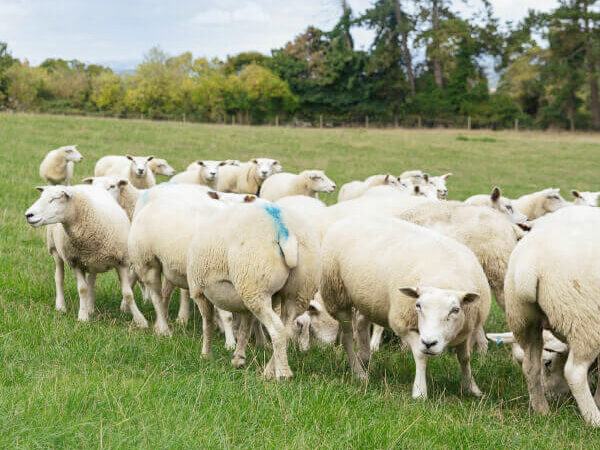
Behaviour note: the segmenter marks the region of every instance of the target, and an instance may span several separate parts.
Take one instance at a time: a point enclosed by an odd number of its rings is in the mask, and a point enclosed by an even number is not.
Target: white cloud
[[[233,23],[252,23],[257,24],[267,22],[269,18],[260,5],[255,2],[245,2],[240,8],[229,10],[213,8],[196,14],[191,20],[194,24],[209,26],[221,26]]]

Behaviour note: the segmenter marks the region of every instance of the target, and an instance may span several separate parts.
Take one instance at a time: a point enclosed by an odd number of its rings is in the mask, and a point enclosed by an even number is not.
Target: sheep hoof
[[[189,319],[190,318],[184,317],[178,317],[176,320],[177,325],[184,327],[186,327],[188,323]]]
[[[149,327],[148,321],[144,319],[142,320],[138,320],[134,319],[134,322],[137,327],[141,329],[148,329]]]
[[[244,356],[243,356],[236,355],[232,358],[231,363],[234,368],[240,368],[244,366],[246,361],[246,360]]]
[[[120,310],[125,313],[131,312],[130,311],[129,306],[126,300],[124,299],[123,299],[120,305]]]
[[[234,341],[232,342],[226,342],[225,347],[228,350],[234,350],[236,346],[236,342]]]
[[[90,321],[90,317],[89,313],[81,311],[79,311],[78,316],[78,320],[82,322],[88,322]]]
[[[171,330],[167,327],[159,327],[155,325],[154,328],[154,333],[158,336],[170,337],[173,335],[172,334]]]
[[[482,393],[478,387],[478,386],[473,383],[473,384],[465,388],[464,390],[468,392],[472,395],[476,397],[482,397]]]
[[[532,398],[530,401],[531,406],[536,413],[541,414],[548,414],[550,409],[547,401],[544,396],[544,398],[542,398],[537,400]]]
[[[66,313],[67,311],[66,305],[62,304],[64,305],[56,305],[56,311],[63,313]]]

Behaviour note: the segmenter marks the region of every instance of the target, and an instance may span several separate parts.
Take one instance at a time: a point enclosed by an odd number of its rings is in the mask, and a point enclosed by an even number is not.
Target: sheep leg
[[[55,262],[55,275],[56,297],[55,307],[57,311],[65,312],[67,311],[66,304],[64,296],[64,262],[59,255],[57,251],[51,252]]]
[[[252,324],[252,333],[254,334],[255,342],[256,346],[266,348],[270,345],[266,337],[262,325],[257,319],[253,319]]]
[[[456,350],[457,358],[461,368],[461,386],[463,390],[468,392],[479,398],[482,394],[473,377],[471,367],[471,345],[468,340],[457,346]]]
[[[132,267],[130,267],[128,272],[130,287],[133,292],[136,282],[138,281],[138,277]],[[120,305],[120,310],[124,313],[130,313],[127,301],[123,298]]]
[[[600,412],[592,396],[588,382],[588,369],[596,356],[590,357],[582,357],[571,350],[569,354],[565,365],[564,372],[565,377],[572,393],[586,422],[594,426],[600,426]]]
[[[162,283],[160,290],[164,305],[167,316],[168,316],[168,310],[173,294],[175,290],[175,285],[169,281],[166,277],[163,276]]]
[[[350,366],[354,374],[365,381],[368,377],[365,369],[357,357],[354,349],[353,326],[352,324],[353,320],[353,315],[351,310],[342,310],[336,312],[334,316],[340,325],[342,343],[346,352]]]
[[[381,343],[384,330],[384,327],[378,326],[380,325],[373,324],[373,331],[372,336],[370,342],[370,347],[372,352],[374,352],[378,351]]]
[[[595,395],[594,393],[594,398],[596,405],[600,407],[600,382],[598,382],[596,388]],[[597,362],[597,370],[599,378],[600,380],[600,357],[598,357]]]
[[[419,341],[420,335],[416,332],[410,332],[401,338],[410,344],[409,345],[411,349],[415,363],[415,377],[412,392],[412,397],[415,399],[427,399],[427,393],[426,371],[427,361],[427,356],[420,351]]]
[[[136,325],[141,328],[148,328],[148,323],[146,319],[143,315],[139,310],[135,302],[131,288],[129,280],[129,273],[128,266],[123,265],[117,267],[118,274],[121,285],[121,289],[123,297],[127,304],[129,309],[133,316],[133,320]]]
[[[198,307],[202,317],[203,331],[202,358],[208,359],[212,359],[212,344],[214,336],[214,329],[215,325],[214,320],[214,306],[203,294],[199,294],[198,298],[194,298],[194,301]],[[188,302],[187,294],[184,301]],[[181,290],[182,294],[183,290]]]
[[[281,298],[281,317],[284,324],[288,330],[291,330],[292,325],[294,320],[296,316],[296,303],[295,298],[290,296],[286,296]]]
[[[185,289],[180,289],[180,301],[177,319],[177,323],[181,325],[186,326],[189,320],[190,316],[190,308],[189,291]]]
[[[233,330],[233,315],[231,312],[217,309],[217,315],[219,316],[225,337],[226,342],[224,347],[228,350],[233,350],[236,346],[236,341],[235,336]]]
[[[487,354],[488,346],[488,341],[486,337],[483,325],[481,325],[477,330],[475,336],[474,346],[476,352],[483,355]]]
[[[150,297],[156,314],[156,320],[154,326],[154,333],[160,336],[171,336],[172,334],[168,324],[168,319],[167,310],[162,293],[161,284],[161,278],[160,269],[157,267],[150,267],[143,275],[144,283],[150,293]]]
[[[250,314],[236,314],[239,320],[239,324],[237,332],[237,342],[233,357],[231,361],[232,365],[236,368],[244,366],[246,358],[246,348],[251,332],[251,328],[252,322],[256,319]]]
[[[78,268],[74,268],[75,273],[77,281],[77,287],[79,295],[80,301],[78,316],[78,320],[85,322],[89,322],[88,299],[88,287],[85,274],[82,270]]]
[[[534,411],[544,414],[549,412],[549,405],[545,397],[541,381],[541,359],[543,346],[542,331],[542,327],[529,324],[528,328],[519,333],[515,332],[515,336],[518,342],[523,344],[524,357],[522,366],[527,382],[530,399],[530,404]]]
[[[355,325],[356,325],[357,346],[358,350],[358,357],[359,361],[364,368],[367,369],[369,364],[371,355],[370,348],[370,332],[371,322],[363,315],[357,312]]]
[[[87,298],[88,304],[87,308],[90,315],[93,315],[95,312],[95,285],[97,274],[91,272],[86,274],[86,280],[88,287],[88,294]]]

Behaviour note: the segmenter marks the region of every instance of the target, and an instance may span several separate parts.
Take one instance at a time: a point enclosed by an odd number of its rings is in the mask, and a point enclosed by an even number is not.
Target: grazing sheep
[[[95,167],[94,176],[115,176],[127,179],[131,182],[133,186],[139,189],[146,189],[156,184],[153,172],[148,169],[149,162],[153,160],[155,156],[141,157],[135,157],[130,155],[120,156],[111,155],[103,157],[97,162]]]
[[[189,249],[187,271],[191,297],[196,301],[203,315],[203,355],[209,358],[211,351],[213,305],[225,310],[241,314],[241,322],[232,364],[237,368],[245,364],[245,347],[248,340],[252,314],[267,328],[273,347],[273,356],[265,368],[265,377],[278,379],[291,377],[292,373],[287,362],[287,342],[295,317],[305,311],[318,288],[320,273],[320,260],[319,243],[315,232],[300,216],[267,202],[262,204],[236,205],[204,222],[197,232]],[[283,319],[274,311],[279,303],[281,307]]]
[[[322,344],[329,345],[334,344],[338,334],[339,326],[338,322],[328,313],[324,306],[320,293],[316,292],[315,299],[311,300],[307,311],[297,317],[295,321],[295,325],[294,334],[298,342],[300,351],[307,351],[310,347],[311,338]]]
[[[260,196],[267,200],[274,201],[287,196],[303,195],[309,197],[318,198],[318,192],[332,193],[336,188],[335,183],[327,177],[323,171],[317,170],[306,170],[298,174],[286,173],[277,173],[270,176],[265,180],[260,190]]]
[[[221,168],[217,185],[218,191],[223,192],[259,194],[263,182],[271,175],[282,171],[282,167],[279,161],[267,158],[257,158],[250,161],[239,166],[231,165],[227,165]]]
[[[188,184],[197,184],[209,186],[212,189],[216,189],[219,172],[220,167],[225,166],[227,162],[221,161],[215,161],[207,160],[205,161],[199,161],[197,165],[197,169],[185,171],[174,176],[171,180],[173,182]]]
[[[527,217],[523,214],[513,205],[511,200],[501,195],[500,187],[495,186],[490,195],[483,194],[471,196],[465,200],[466,204],[481,206],[486,206],[494,209],[505,215],[512,222],[518,224],[523,224],[527,221]]]
[[[78,163],[82,160],[82,156],[75,145],[64,146],[49,152],[41,163],[39,171],[40,177],[47,183],[51,185],[61,185],[59,184],[69,185],[73,175],[74,163]]]
[[[580,192],[576,190],[572,190],[571,193],[575,199],[573,202],[574,205],[580,205],[596,207],[598,206],[598,200],[600,196],[600,191],[596,192],[590,192],[588,191],[584,192]]]
[[[168,177],[172,177],[176,172],[174,168],[169,165],[166,159],[158,158],[153,158],[148,164],[148,168],[152,171],[154,175],[163,175]]]
[[[476,335],[488,316],[490,305],[489,287],[482,269],[472,251],[463,245],[440,234],[395,218],[364,215],[348,217],[332,226],[323,240],[322,249],[323,269],[320,292],[328,312],[339,321],[342,332],[342,341],[352,369],[359,377],[366,378],[365,368],[370,361],[369,336],[369,321],[391,329],[404,341],[410,345],[416,365],[416,373],[413,389],[413,398],[427,398],[427,390],[425,374],[427,358],[441,354],[448,346],[456,347],[462,374],[462,388],[476,396],[482,395],[472,376],[470,367],[471,349]],[[356,309],[367,319],[357,321],[358,357],[353,349],[352,308]]]
[[[505,285],[507,322],[516,340],[524,351],[523,369],[527,382],[531,405],[537,413],[547,413],[549,409],[541,381],[541,361],[543,346],[542,330],[547,329],[570,347],[564,370],[566,380],[584,418],[591,425],[600,426],[600,412],[597,406],[600,401],[600,389],[593,398],[588,381],[588,369],[600,352],[600,320],[597,315],[600,308],[600,240],[598,233],[600,226],[600,209],[571,207],[562,209],[538,221],[530,233],[519,242],[510,258]]]
[[[544,190],[523,196],[513,201],[513,206],[527,216],[529,220],[534,220],[546,214],[554,212],[561,208],[569,205],[559,193],[560,189],[553,188],[549,188]]]
[[[26,220],[32,226],[50,225],[47,229],[47,237],[48,249],[56,264],[55,278],[57,294],[56,310],[66,311],[63,288],[65,261],[72,267],[76,275],[80,302],[78,317],[79,321],[88,321],[95,309],[94,287],[97,274],[116,268],[120,280],[123,299],[132,313],[134,322],[141,328],[148,328],[148,323],[137,307],[130,285],[129,274],[129,261],[127,249],[127,239],[130,227],[126,214],[117,204],[107,191],[95,186],[79,185],[71,187],[57,186],[37,187],[42,193],[40,197],[26,212]]]
[[[375,186],[384,185],[399,186],[400,182],[393,176],[389,174],[384,175],[374,175],[362,181],[354,181],[344,184],[340,189],[338,195],[338,202],[350,200],[361,196],[370,188]]]

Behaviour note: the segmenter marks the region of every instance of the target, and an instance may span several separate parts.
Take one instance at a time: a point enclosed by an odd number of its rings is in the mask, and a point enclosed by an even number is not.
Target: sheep
[[[102,187],[110,193],[114,197],[117,202],[125,211],[129,220],[132,220],[136,204],[138,200],[147,190],[143,189],[137,189],[130,183],[128,179],[108,176],[109,177],[88,177],[83,179],[81,183],[88,184]]]
[[[186,169],[186,171],[196,170],[202,167],[201,162],[202,164],[203,160],[196,160],[188,165]],[[241,162],[239,160],[227,159],[229,160],[221,161],[226,165],[237,166],[237,167],[241,166]]]
[[[389,174],[383,175],[374,175],[362,181],[354,181],[344,184],[340,189],[338,195],[338,202],[349,200],[359,197],[371,187],[381,185],[399,186],[400,182],[393,176]]]
[[[560,189],[553,188],[549,188],[544,190],[523,196],[513,201],[513,206],[527,216],[529,220],[534,220],[546,214],[554,212],[561,208],[569,205],[560,194]]]
[[[80,162],[83,157],[77,149],[76,145],[64,146],[49,152],[41,163],[39,171],[40,176],[48,185],[70,185],[73,174],[74,164]]]
[[[233,367],[241,367],[245,362],[245,346],[247,342],[252,315],[265,326],[271,338],[273,356],[265,368],[265,378],[284,379],[293,376],[287,361],[287,342],[295,317],[305,311],[318,288],[321,270],[319,244],[315,231],[300,216],[273,203],[266,202],[261,204],[235,205],[204,222],[195,235],[188,252],[187,273],[191,296],[202,311],[203,319],[203,356],[209,358],[211,351],[213,305],[222,309],[242,314],[237,344],[232,361]],[[273,311],[280,303],[283,319]]]
[[[154,176],[151,170],[148,170],[148,163],[153,160],[155,156],[141,157],[135,157],[130,155],[120,156],[111,155],[103,157],[97,162],[95,167],[94,176],[116,176],[127,179],[131,182],[133,186],[139,189],[146,189],[156,184]]]
[[[512,222],[518,224],[525,224],[527,221],[527,217],[514,206],[511,200],[501,195],[500,187],[495,186],[490,195],[481,194],[472,196],[466,199],[464,203],[472,205],[485,206],[492,208],[503,214]]]
[[[449,177],[452,176],[452,173],[447,173],[440,176],[429,177],[429,184],[433,186],[436,189],[438,198],[441,200],[447,200],[448,192],[447,188],[446,183]]]
[[[116,203],[109,193],[96,186],[78,185],[73,187],[57,186],[37,187],[42,196],[27,210],[25,217],[30,226],[37,227],[47,224],[47,241],[49,253],[53,256],[56,264],[55,279],[57,293],[56,302],[56,310],[66,312],[63,288],[65,261],[72,267],[76,275],[80,302],[78,319],[87,323],[94,312],[94,287],[97,274],[115,268],[119,276],[123,298],[133,315],[133,322],[141,328],[148,328],[148,323],[137,307],[130,285],[129,274],[129,259],[127,249],[127,239],[130,227],[126,214]]]
[[[216,189],[220,167],[225,166],[227,162],[221,161],[216,161],[206,160],[204,161],[199,161],[196,169],[186,171],[174,176],[171,180],[173,182],[189,184],[197,184],[209,186],[212,189]]]
[[[282,171],[282,167],[279,161],[267,158],[256,158],[244,163],[241,166],[227,165],[221,168],[217,186],[217,191],[224,192],[258,194],[264,181],[271,175]]]
[[[361,378],[367,378],[365,368],[371,359],[368,338],[369,321],[392,329],[395,334],[410,345],[416,365],[416,373],[412,394],[413,398],[427,398],[427,389],[425,374],[427,358],[441,354],[447,346],[456,347],[462,374],[462,388],[476,396],[482,395],[471,373],[470,363],[472,343],[488,316],[491,302],[488,283],[481,267],[472,251],[465,246],[440,234],[395,218],[369,215],[347,217],[330,228],[322,243],[322,272],[320,292],[328,312],[339,321],[342,332],[342,342],[354,373]],[[352,308],[356,309],[367,319],[357,321],[358,355],[354,351],[352,323]]]
[[[148,168],[152,171],[154,175],[163,175],[168,177],[172,177],[176,172],[174,168],[170,166],[166,159],[158,158],[153,158],[148,164]]]
[[[574,205],[580,205],[598,207],[598,200],[600,196],[600,191],[596,192],[591,192],[587,191],[585,192],[581,192],[576,190],[572,190],[571,193],[575,199],[573,202]]]
[[[420,170],[410,170],[402,173],[398,178],[398,182],[409,182],[415,185],[432,187],[435,191],[438,199],[443,200],[447,199],[448,192],[446,185],[447,180],[453,173],[447,173],[443,175],[432,177],[428,174],[424,173]]]
[[[396,179],[400,182],[404,181],[408,181],[415,185],[425,184],[429,182],[429,174],[425,174],[420,170],[411,170],[409,171],[405,171]]]
[[[587,207],[569,207],[560,210],[538,221],[529,234],[519,242],[512,254],[509,262],[505,285],[507,323],[517,342],[524,349],[523,369],[527,382],[531,405],[537,413],[548,413],[549,407],[541,384],[542,329],[547,329],[569,346],[569,353],[565,365],[564,374],[573,395],[586,422],[595,426],[600,426],[600,412],[596,406],[600,401],[600,388],[592,398],[587,377],[588,369],[600,352],[600,329],[598,317],[600,306],[600,239],[597,234],[600,227],[600,209]]]
[[[307,351],[310,347],[311,338],[316,339],[320,343],[327,345],[331,345],[335,343],[338,334],[339,326],[338,322],[328,313],[324,306],[320,294],[317,292],[314,299],[310,301],[308,310],[296,318],[295,323],[294,335],[297,336],[298,343],[300,351]]]
[[[327,177],[323,171],[317,170],[306,170],[296,175],[291,173],[277,173],[270,176],[264,181],[260,191],[260,196],[267,200],[274,201],[287,196],[303,195],[309,197],[318,198],[318,192],[332,193],[336,188],[335,183]]]

